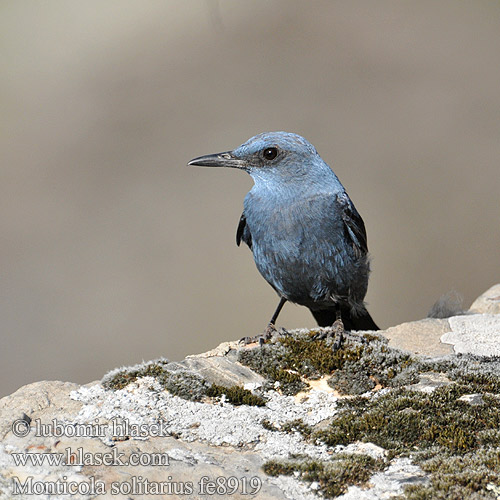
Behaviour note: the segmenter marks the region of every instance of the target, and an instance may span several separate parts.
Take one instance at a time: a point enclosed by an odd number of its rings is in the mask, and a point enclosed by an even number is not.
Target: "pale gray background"
[[[251,178],[240,172],[185,167],[191,157],[231,149],[258,132],[283,129],[305,135],[338,174],[365,220],[374,267],[367,300],[374,319],[383,327],[423,317],[439,295],[453,288],[464,294],[465,304],[500,279],[499,236],[500,150],[500,4],[496,1],[328,1],[254,0],[250,1],[4,0],[0,3],[1,62],[0,267],[0,395],[39,378],[85,382],[99,378],[110,368],[162,356],[175,359],[216,346],[219,342],[261,332],[278,302],[274,292],[257,273],[248,249],[235,247],[234,237],[245,193],[251,186]],[[306,309],[287,304],[279,322],[284,327],[314,326],[314,321]]]

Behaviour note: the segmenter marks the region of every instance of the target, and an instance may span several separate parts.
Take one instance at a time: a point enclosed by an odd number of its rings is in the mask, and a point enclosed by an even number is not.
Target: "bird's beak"
[[[188,165],[193,166],[220,167],[226,167],[244,169],[246,168],[246,161],[237,158],[230,152],[222,152],[222,153],[207,155],[195,158],[193,160],[189,161]]]

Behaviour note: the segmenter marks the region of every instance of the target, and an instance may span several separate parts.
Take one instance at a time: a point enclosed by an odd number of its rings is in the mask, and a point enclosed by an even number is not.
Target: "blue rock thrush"
[[[286,301],[307,306],[320,326],[329,326],[335,323],[348,330],[379,330],[363,303],[367,289],[369,272],[369,264],[366,233],[363,221],[336,175],[307,140],[296,134],[284,132],[271,132],[257,135],[232,151],[198,157],[190,161],[188,165],[215,167],[230,167],[244,170],[252,176],[255,184],[244,199],[244,210],[237,229],[236,242],[244,241],[252,251],[256,265],[261,274],[279,295],[280,301],[266,331],[269,336]]]

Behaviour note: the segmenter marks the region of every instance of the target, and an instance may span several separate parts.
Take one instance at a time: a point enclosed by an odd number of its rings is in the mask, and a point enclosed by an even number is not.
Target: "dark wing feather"
[[[246,223],[246,218],[244,212],[243,212],[240,218],[237,230],[236,237],[236,242],[239,247],[242,240],[247,244],[250,249],[252,249],[252,241],[251,234]]]
[[[364,222],[346,193],[337,196],[337,201],[340,206],[346,234],[351,241],[354,248],[360,255],[365,255],[368,253],[366,229],[365,228]]]

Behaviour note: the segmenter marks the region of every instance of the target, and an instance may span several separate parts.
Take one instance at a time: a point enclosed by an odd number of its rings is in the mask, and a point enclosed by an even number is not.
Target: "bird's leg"
[[[239,341],[247,344],[252,343],[258,341],[261,345],[267,340],[271,338],[273,334],[277,332],[275,324],[280,313],[284,305],[288,301],[282,296],[278,305],[270,321],[263,334],[252,337],[244,337]]]
[[[339,303],[336,306],[336,319],[329,330],[330,331],[319,333],[313,336],[313,340],[322,340],[331,338],[335,339],[332,347],[334,351],[340,349],[344,341],[344,335],[345,331],[344,326],[341,315],[341,309]]]
[[[333,346],[333,350],[335,351],[341,348],[344,341],[344,334],[345,330],[341,315],[341,310],[339,305],[337,303],[336,310],[336,319],[332,326],[333,330],[334,328],[335,340]]]
[[[287,300],[283,297],[281,297],[278,305],[265,331],[265,335],[266,335],[268,339],[276,330],[275,325],[278,317],[283,307]]]

